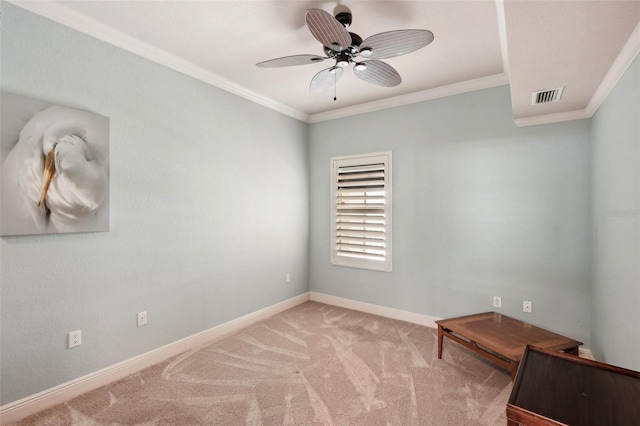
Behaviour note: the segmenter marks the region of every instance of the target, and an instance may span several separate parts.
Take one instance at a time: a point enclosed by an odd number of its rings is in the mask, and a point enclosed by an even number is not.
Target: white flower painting
[[[109,231],[109,118],[97,114],[3,92],[1,96],[1,158],[0,235],[15,235]]]

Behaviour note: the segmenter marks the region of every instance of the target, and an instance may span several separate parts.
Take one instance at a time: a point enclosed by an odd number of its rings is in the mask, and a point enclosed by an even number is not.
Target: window
[[[331,239],[332,263],[336,265],[355,267],[390,272],[392,268],[391,232],[392,226],[391,214],[392,210],[392,185],[391,174],[392,152],[387,152],[331,158],[332,196]]]

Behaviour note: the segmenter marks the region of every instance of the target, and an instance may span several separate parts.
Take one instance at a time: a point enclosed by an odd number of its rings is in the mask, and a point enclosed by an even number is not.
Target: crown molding
[[[366,113],[431,100],[463,93],[484,89],[508,84],[509,80],[506,74],[503,73],[435,88],[358,105],[316,114],[310,116],[309,123],[316,123]]]
[[[184,74],[254,102],[303,122],[308,122],[309,115],[237,84],[219,75],[205,69],[156,47],[152,46],[85,15],[79,13],[59,3],[50,1],[5,0],[9,3],[83,33]]]
[[[630,37],[627,41],[596,91],[589,102],[585,110],[589,112],[592,117],[605,100],[630,66],[640,52],[640,22],[635,28]]]
[[[503,73],[458,83],[340,109],[310,115],[260,94],[192,63],[123,33],[96,20],[79,13],[59,3],[50,1],[4,0],[14,5],[152,61],[293,118],[310,124],[401,106],[435,99],[477,90],[509,84],[509,70],[504,0],[496,0],[503,68]],[[530,117],[514,118],[515,123],[520,127],[588,118],[592,117],[640,52],[640,24],[638,24],[589,102],[585,109]]]
[[[536,125],[556,123],[559,122],[576,120],[590,118],[593,114],[591,113],[586,109],[555,113],[519,118],[514,118],[515,124],[519,127],[524,127]]]
[[[508,75],[509,75],[510,70],[508,58],[508,47],[507,38],[506,19],[506,15],[504,5],[504,0],[496,0],[496,7],[499,36],[503,68],[503,72]]]
[[[85,15],[77,12],[57,2],[49,1],[5,0],[9,3],[120,48],[194,78],[306,123],[313,123],[420,102],[466,92],[502,85],[510,83],[506,74],[499,74],[391,98],[318,114],[310,115],[253,91],[192,63],[126,34]]]
[[[418,92],[313,115],[310,115],[255,92],[170,53],[141,41],[85,15],[79,13],[57,2],[49,1],[5,0],[12,4],[137,55],[209,84],[306,123],[313,123],[425,101],[476,90],[508,84],[508,76],[503,73]]]

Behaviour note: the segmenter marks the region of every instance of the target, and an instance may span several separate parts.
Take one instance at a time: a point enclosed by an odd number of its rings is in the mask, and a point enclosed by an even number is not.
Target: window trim
[[[392,151],[385,151],[365,154],[334,157],[330,157],[330,177],[331,181],[330,198],[330,224],[331,228],[330,249],[330,258],[333,265],[358,268],[377,271],[392,272],[392,204],[393,200],[392,193]],[[339,213],[337,200],[338,182],[338,172],[340,168],[356,166],[365,166],[384,163],[384,221],[383,225],[384,239],[384,260],[369,259],[362,257],[350,257],[338,255],[338,217]]]

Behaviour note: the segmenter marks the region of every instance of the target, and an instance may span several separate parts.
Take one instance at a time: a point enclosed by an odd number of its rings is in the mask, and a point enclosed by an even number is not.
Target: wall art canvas
[[[14,235],[109,231],[109,118],[97,114],[9,93],[3,91],[0,95],[1,107],[1,152],[0,234],[4,236]]]

